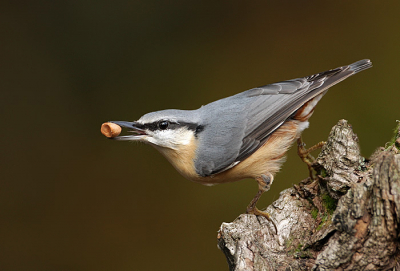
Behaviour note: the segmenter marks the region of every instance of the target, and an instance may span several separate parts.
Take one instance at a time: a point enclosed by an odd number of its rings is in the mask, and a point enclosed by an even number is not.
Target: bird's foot
[[[298,154],[304,163],[306,163],[309,171],[310,178],[314,180],[315,178],[312,170],[314,162],[315,164],[315,159],[310,153],[314,151],[323,147],[323,146],[327,143],[322,141],[315,145],[307,149],[305,148],[305,144],[300,137],[297,141],[298,150]]]
[[[253,206],[253,208],[249,208],[250,206],[249,204],[249,207],[247,209],[247,214],[252,214],[257,216],[261,216],[265,217],[268,221],[272,223],[275,229],[276,235],[278,232],[277,227],[274,221],[272,220],[270,215],[269,214],[269,213],[262,211],[260,211],[257,207]]]
[[[262,216],[264,217],[273,224],[274,227],[277,235],[278,232],[277,227],[273,220],[271,218],[269,214],[269,213],[261,211],[256,207],[256,204],[260,198],[263,193],[268,190],[273,180],[273,175],[271,174],[270,173],[268,177],[263,175],[259,178],[255,179],[258,181],[259,185],[259,189],[257,193],[252,200],[248,206],[246,212],[248,214],[253,214],[257,216]]]

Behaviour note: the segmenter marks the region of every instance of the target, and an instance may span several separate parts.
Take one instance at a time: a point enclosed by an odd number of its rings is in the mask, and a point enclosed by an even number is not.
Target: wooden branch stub
[[[243,214],[231,223],[222,223],[218,235],[218,245],[227,258],[230,270],[382,270],[399,270],[400,253],[398,240],[400,220],[400,157],[398,153],[400,146],[397,141],[400,136],[400,128],[391,145],[385,149],[381,148],[373,156],[371,161],[365,160],[359,155],[358,140],[347,121],[341,120],[332,130],[326,145],[317,159],[317,166],[319,179],[313,182],[309,179],[281,192],[279,199],[269,206],[266,210],[279,228],[277,235],[270,222],[263,217]]]
[[[400,155],[396,155],[390,152],[384,151],[374,163],[372,174],[365,179],[362,183],[355,184],[340,200],[334,215],[333,220],[336,229],[335,233],[329,241],[329,244],[318,256],[313,270],[330,270],[341,268],[340,270],[389,270],[396,266],[399,259],[399,252],[397,248],[399,244],[397,238],[398,235],[400,194]]]
[[[357,173],[357,171],[361,171],[361,167],[363,166],[363,159],[360,154],[359,144],[357,135],[353,131],[351,125],[345,120],[340,120],[332,129],[326,143],[321,150],[316,162],[320,167],[324,169],[322,177],[327,176],[323,178],[327,183],[327,188],[331,197],[338,199],[344,194],[346,193],[351,183],[357,183],[360,177]]]
[[[309,239],[312,231],[313,225],[307,222],[313,221],[310,211],[312,205],[306,200],[298,196],[295,189],[291,188],[281,192],[280,198],[267,208],[266,210],[277,223],[278,235],[276,235],[273,225],[264,217],[246,214],[242,214],[233,223],[223,223],[219,231],[218,238],[218,247],[223,251],[227,258],[230,266],[230,270],[277,270],[289,263],[295,270],[301,270],[300,265],[307,265],[308,261],[301,263],[293,259],[293,255],[288,256],[288,252],[292,249],[293,253],[298,245],[301,235],[301,240]],[[297,236],[296,240],[290,238],[292,236]]]

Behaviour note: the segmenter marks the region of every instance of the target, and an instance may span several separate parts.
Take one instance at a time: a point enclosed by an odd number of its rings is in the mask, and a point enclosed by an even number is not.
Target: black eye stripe
[[[147,130],[154,131],[158,129],[158,122],[152,122],[154,123],[149,123],[143,124],[143,129]]]
[[[204,126],[202,125],[198,125],[195,129],[195,133],[196,135],[204,130]]]
[[[171,130],[180,128],[185,127],[189,130],[191,130],[195,132],[195,134],[197,134],[201,132],[204,128],[204,126],[196,124],[197,123],[183,122],[180,121],[178,122],[166,120],[161,120],[163,121],[157,121],[150,123],[141,124],[139,128],[152,131],[161,130]],[[160,126],[160,125],[163,122],[168,122],[167,128],[163,129]]]

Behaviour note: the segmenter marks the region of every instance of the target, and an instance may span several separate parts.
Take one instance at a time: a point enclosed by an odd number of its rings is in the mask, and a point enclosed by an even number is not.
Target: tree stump
[[[352,128],[345,120],[341,120],[332,129],[328,139],[313,166],[317,174],[315,180],[309,178],[280,193],[280,197],[266,209],[277,226],[278,232],[276,233],[272,224],[263,217],[243,213],[234,222],[222,224],[218,233],[218,246],[226,256],[230,270],[400,270],[399,236],[400,210],[400,131],[400,123],[396,129],[395,135],[385,148],[379,148],[370,159],[364,159],[360,154],[357,136],[353,133]]]

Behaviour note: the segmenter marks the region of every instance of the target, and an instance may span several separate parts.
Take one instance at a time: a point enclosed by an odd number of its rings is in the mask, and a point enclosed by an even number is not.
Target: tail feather
[[[349,65],[349,70],[355,72],[353,73],[357,73],[364,70],[372,67],[372,62],[368,59],[363,59],[365,60],[361,60]]]

